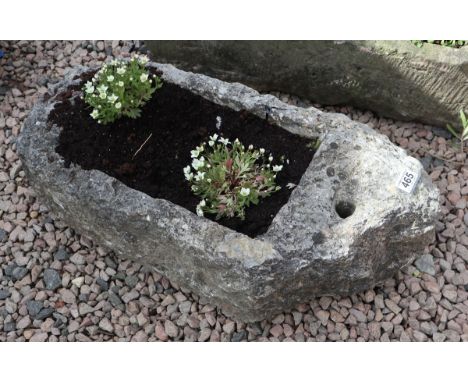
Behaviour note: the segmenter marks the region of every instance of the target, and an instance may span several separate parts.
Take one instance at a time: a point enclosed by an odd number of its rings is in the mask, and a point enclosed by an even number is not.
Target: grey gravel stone
[[[100,328],[105,331],[109,332],[113,332],[114,328],[112,324],[109,320],[109,319],[105,317],[99,323],[99,328]]]
[[[96,280],[96,284],[98,284],[100,286],[101,290],[106,291],[109,289],[109,285],[106,281],[101,278],[97,278]]]
[[[113,293],[109,293],[109,300],[113,306],[119,309],[124,310],[125,310],[125,307],[123,302],[119,296],[117,294]]]
[[[36,317],[43,307],[44,305],[42,301],[29,300],[26,304],[29,315],[34,318]]]
[[[178,336],[179,331],[176,325],[175,325],[170,321],[165,321],[164,328],[165,332],[169,337],[174,338]]]
[[[14,322],[8,322],[3,325],[3,331],[8,333],[16,330],[16,323]]]
[[[39,320],[43,320],[49,317],[54,313],[54,309],[50,307],[46,308],[44,308],[40,310],[38,314],[34,317],[34,319]]]
[[[366,322],[367,320],[367,319],[366,315],[362,312],[356,309],[350,309],[350,313],[360,322]]]
[[[437,332],[433,334],[433,338],[434,342],[444,342],[446,338],[446,335]]]
[[[247,334],[246,331],[242,330],[242,331],[234,333],[231,338],[231,342],[240,342],[246,339]]]
[[[69,259],[70,258],[70,254],[68,252],[65,248],[62,247],[58,249],[54,256],[55,260],[61,261],[65,261]]]
[[[8,292],[10,291],[4,289],[0,289],[0,300],[4,300],[9,297],[11,296],[11,292]]]
[[[28,269],[24,267],[16,267],[13,269],[12,276],[14,280],[20,280],[28,273]]]
[[[130,275],[125,278],[125,282],[130,288],[134,288],[138,282],[139,281],[138,277],[134,275]]]
[[[8,236],[7,232],[3,229],[0,228],[0,243],[4,241],[8,238]]]
[[[44,282],[46,289],[52,290],[56,289],[62,285],[62,280],[59,273],[56,270],[52,269],[45,269],[44,272],[43,276]]]
[[[29,316],[26,316],[22,318],[17,322],[17,329],[24,329],[26,328],[31,324],[31,320]]]
[[[433,256],[429,255],[430,254],[426,254],[418,258],[415,262],[415,264],[419,271],[424,272],[433,276],[434,276],[436,272],[433,259]]]
[[[180,303],[179,304],[179,309],[181,313],[189,313],[192,305],[191,301],[185,301]]]

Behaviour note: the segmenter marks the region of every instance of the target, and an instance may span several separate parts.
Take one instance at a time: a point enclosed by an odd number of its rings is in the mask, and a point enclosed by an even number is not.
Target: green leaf
[[[461,137],[463,139],[461,140],[466,140],[468,137],[468,128],[464,129],[464,130]]]
[[[447,124],[447,128],[451,133],[454,136],[458,138],[459,138],[459,134],[456,132],[455,131],[451,125],[449,124]]]
[[[464,127],[468,126],[468,122],[466,117],[463,111],[464,110],[460,110],[460,118],[462,122],[463,127]]]

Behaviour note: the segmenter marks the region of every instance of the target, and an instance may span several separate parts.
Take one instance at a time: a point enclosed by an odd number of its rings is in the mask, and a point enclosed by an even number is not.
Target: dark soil
[[[312,159],[314,151],[307,146],[310,140],[292,134],[246,111],[237,112],[218,105],[170,83],[164,83],[142,110],[142,116],[137,119],[122,118],[108,125],[100,125],[90,117],[90,110],[83,100],[76,98],[72,104],[69,100],[71,90],[56,98],[61,100],[51,114],[49,122],[59,125],[63,128],[56,151],[64,157],[67,167],[73,162],[85,169],[98,169],[130,186],[155,198],[166,199],[193,212],[200,199],[191,192],[189,183],[184,179],[183,168],[191,163],[190,151],[202,142],[208,140],[208,136],[217,133],[232,140],[237,138],[246,146],[251,144],[258,148],[263,147],[276,158],[283,155],[290,160],[276,178],[281,190],[264,199],[256,206],[247,208],[245,220],[235,218],[218,220],[220,224],[252,237],[264,233],[281,207],[287,202],[292,191],[285,186],[289,183],[298,184],[302,176]],[[222,117],[221,130],[216,130],[216,116]],[[133,159],[135,153],[151,133],[153,135]],[[214,221],[214,216],[206,216]],[[88,79],[83,77],[83,83]]]

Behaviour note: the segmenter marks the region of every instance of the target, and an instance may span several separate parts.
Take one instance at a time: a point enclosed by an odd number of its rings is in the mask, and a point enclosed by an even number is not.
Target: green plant
[[[196,208],[197,215],[202,216],[206,213],[211,214],[216,214],[216,220],[225,217],[234,217],[245,218],[245,208],[253,204],[258,204],[260,199],[268,196],[280,189],[276,182],[276,176],[283,168],[284,158],[281,158],[280,164],[273,164],[274,157],[270,154],[268,156],[263,148],[255,149],[251,145],[247,148],[237,139],[232,143],[227,139],[214,134],[207,143],[203,143],[191,151],[192,163],[183,170],[186,179],[190,182],[192,191],[203,198]]]
[[[318,147],[319,149],[321,143],[319,139],[320,138],[312,138],[311,140],[306,146],[312,150],[318,150]]]
[[[468,45],[468,40],[412,40],[412,41],[417,47],[421,47],[426,43],[435,44],[443,46],[455,48],[459,48],[463,46]]]
[[[135,55],[127,62],[120,60],[113,60],[108,64],[104,64],[100,70],[96,73],[91,81],[86,82],[83,88],[85,102],[93,108],[90,115],[100,123],[105,124],[112,122],[123,116],[134,118],[140,117],[141,112],[141,108],[151,97],[154,91],[162,86],[160,78],[155,75],[151,76],[145,65],[149,62],[147,56]]]
[[[460,140],[460,149],[463,154],[464,148],[464,141],[468,139],[468,121],[466,116],[462,109],[461,111],[460,109],[460,114],[461,128],[459,132],[456,131],[452,125],[448,124],[447,125],[448,130],[458,139]]]

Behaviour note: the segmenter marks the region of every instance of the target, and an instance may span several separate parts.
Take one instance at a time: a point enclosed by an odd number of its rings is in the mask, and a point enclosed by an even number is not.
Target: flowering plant
[[[216,214],[216,220],[225,217],[234,217],[245,218],[245,208],[253,204],[258,204],[260,198],[264,198],[279,190],[280,186],[276,186],[276,174],[284,168],[282,164],[273,164],[273,155],[266,155],[264,148],[256,149],[251,145],[247,148],[237,139],[232,143],[227,139],[215,134],[209,138],[208,144],[203,143],[191,152],[192,164],[183,169],[185,177],[191,184],[191,190],[202,198],[196,209],[197,214],[202,217],[205,213]],[[285,161],[283,157],[281,163]]]
[[[104,64],[100,70],[96,73],[91,81],[86,82],[83,89],[85,102],[90,105],[93,109],[90,115],[100,123],[106,124],[114,121],[122,116],[126,116],[132,118],[136,118],[140,116],[140,108],[150,99],[153,92],[162,86],[160,78],[155,75],[151,76],[145,67],[149,60],[145,55],[134,55],[129,62],[114,60],[108,64]]]

